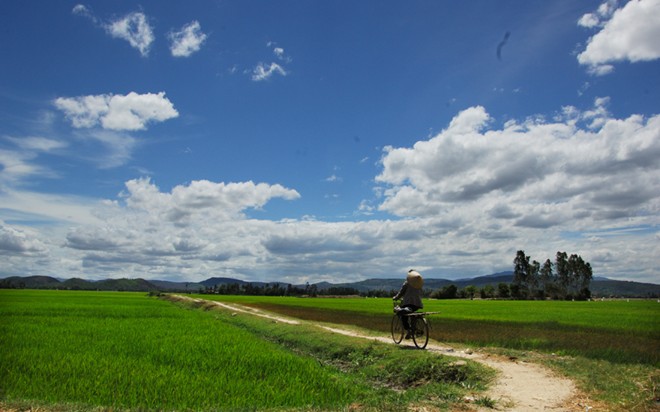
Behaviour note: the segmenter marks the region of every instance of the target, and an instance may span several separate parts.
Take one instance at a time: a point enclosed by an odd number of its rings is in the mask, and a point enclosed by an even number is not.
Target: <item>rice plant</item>
[[[0,397],[6,402],[34,401],[50,404],[76,404],[88,407],[109,407],[122,409],[211,410],[233,410],[247,408],[332,408],[348,404],[357,397],[360,390],[341,374],[323,367],[313,359],[298,356],[274,343],[266,342],[242,328],[220,322],[200,311],[183,310],[167,302],[146,298],[143,294],[51,291],[0,291]]]

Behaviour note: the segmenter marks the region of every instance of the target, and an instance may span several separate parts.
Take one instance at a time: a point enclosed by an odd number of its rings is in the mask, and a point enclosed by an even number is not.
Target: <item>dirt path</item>
[[[556,375],[550,370],[540,365],[524,362],[514,359],[473,352],[469,350],[459,351],[435,341],[429,341],[427,350],[448,356],[468,359],[482,363],[498,371],[498,375],[495,381],[491,386],[486,395],[497,402],[496,410],[521,412],[544,411],[561,412],[580,411],[591,409],[584,406],[580,406],[574,400],[578,394],[573,382],[567,378]],[[260,310],[239,305],[208,301],[179,296],[180,299],[192,300],[199,303],[212,304],[236,312],[245,313],[289,324],[300,324],[300,321],[264,312]],[[319,325],[319,327],[330,332],[387,343],[393,343],[390,337],[365,335],[349,329]],[[482,409],[489,411],[493,409]]]
[[[457,351],[453,348],[429,340],[427,350],[443,354],[443,355],[468,359],[485,364],[499,372],[497,379],[485,395],[497,401],[497,410],[503,411],[507,410],[519,412],[536,411],[573,411],[582,410],[582,408],[566,406],[575,395],[576,390],[572,381],[554,374],[549,370],[539,365],[483,354],[475,353],[469,350],[465,351]],[[365,335],[348,330],[334,327],[320,326],[329,331],[350,336],[374,340],[385,343],[393,343],[390,337],[378,337]]]

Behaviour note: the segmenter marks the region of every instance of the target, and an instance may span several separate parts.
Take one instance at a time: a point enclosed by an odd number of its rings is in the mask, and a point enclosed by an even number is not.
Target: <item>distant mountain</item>
[[[196,292],[207,287],[219,285],[236,284],[240,285],[249,284],[260,287],[277,284],[286,288],[288,284],[281,282],[252,282],[226,277],[213,277],[200,282],[175,282],[159,280],[131,279],[108,279],[96,281],[74,278],[63,280],[47,276],[32,276],[22,277],[14,276],[0,280],[0,288],[55,289],[86,290],[133,291]],[[590,288],[594,297],[660,297],[660,284],[613,280],[601,277],[595,277],[591,283]],[[487,285],[497,286],[500,282],[510,284],[513,280],[513,272],[509,271],[471,278],[467,278],[455,280],[441,279],[425,279],[424,286],[426,290],[436,290],[452,284],[461,289],[471,285],[477,288],[482,288]],[[387,291],[398,291],[403,283],[404,278],[374,278],[365,280],[347,283],[338,283],[320,282],[313,284],[319,292],[333,288],[351,288],[361,292],[366,292],[378,290]],[[292,285],[303,289],[308,285]]]
[[[0,287],[5,287],[4,285],[8,285],[6,287],[10,287],[34,289],[48,289],[57,287],[61,282],[55,278],[47,276],[34,276],[22,277],[14,276],[0,280]]]
[[[637,282],[612,280],[608,279],[606,280],[592,280],[590,287],[593,296],[602,297],[616,296],[623,297],[660,297],[660,285],[648,283],[643,283]]]
[[[203,290],[204,286],[202,283],[192,282],[177,282],[157,280],[150,280],[149,282],[157,287],[160,291],[198,291],[201,287]]]
[[[39,289],[57,289],[80,290],[128,291],[146,291],[158,290],[158,287],[146,280],[142,279],[108,279],[96,281],[91,281],[79,278],[73,278],[62,281],[52,277],[42,276],[30,276],[26,277],[11,277],[0,280],[0,288],[16,288]]]
[[[91,285],[101,290],[133,291],[142,291],[146,292],[159,289],[155,285],[146,280],[140,278],[136,279],[108,279],[95,282]]]
[[[248,282],[241,280],[231,278],[221,277],[213,277],[198,283],[206,287],[212,287],[217,285],[232,284],[237,284],[241,285]]]
[[[72,279],[67,279],[61,282],[60,288],[75,290],[87,290],[92,289],[92,282],[84,279],[78,278],[70,278]]]
[[[320,291],[326,290],[333,287],[338,287],[353,288],[360,292],[367,292],[373,290],[398,291],[403,284],[404,280],[403,278],[398,278],[394,279],[388,278],[375,278],[349,283],[342,283],[334,284],[326,282],[316,283],[317,289]],[[454,282],[444,279],[424,279],[424,287],[430,289],[437,289],[450,284]]]

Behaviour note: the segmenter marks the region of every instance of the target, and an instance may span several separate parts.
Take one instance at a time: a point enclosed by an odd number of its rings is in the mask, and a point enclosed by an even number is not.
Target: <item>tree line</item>
[[[589,262],[585,262],[580,255],[574,254],[569,255],[565,252],[557,252],[554,263],[549,258],[542,264],[535,260],[530,263],[531,256],[527,256],[523,250],[519,250],[514,260],[514,276],[511,291],[513,297],[522,299],[537,298],[566,299],[585,300],[591,298],[590,284],[593,277],[593,271]]]
[[[585,300],[591,297],[590,285],[593,275],[591,265],[576,254],[569,255],[565,252],[557,252],[554,262],[548,259],[542,264],[526,255],[523,250],[519,250],[513,261],[514,266],[513,279],[511,283],[500,282],[497,286],[487,284],[481,288],[470,285],[460,289],[456,285],[452,284],[433,290],[425,290],[424,297],[438,299],[473,299],[478,297],[484,299],[528,299]],[[397,290],[376,290],[362,291],[349,287],[337,286],[319,290],[317,286],[307,283],[304,287],[275,283],[262,285],[230,283],[216,285],[202,289],[200,293],[228,295],[291,296],[349,296],[376,297],[390,297],[396,294]]]
[[[272,283],[261,285],[249,283],[237,284],[239,283],[227,283],[207,287],[199,290],[199,292],[205,294],[236,295],[269,296],[311,296],[311,297],[332,295],[341,296],[360,295],[360,292],[356,289],[348,287],[331,287],[320,291],[316,285],[310,285],[308,282],[304,287],[294,286],[290,284],[285,285],[281,283]]]

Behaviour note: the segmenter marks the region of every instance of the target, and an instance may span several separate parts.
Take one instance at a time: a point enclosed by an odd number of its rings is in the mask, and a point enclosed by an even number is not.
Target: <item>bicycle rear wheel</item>
[[[413,340],[417,348],[423,349],[427,346],[429,337],[429,329],[427,320],[423,317],[419,316],[416,316],[415,319],[412,319],[412,328],[414,332],[412,335]]]
[[[393,341],[398,345],[403,339],[405,331],[401,318],[396,314],[392,318],[391,328],[391,332]]]

